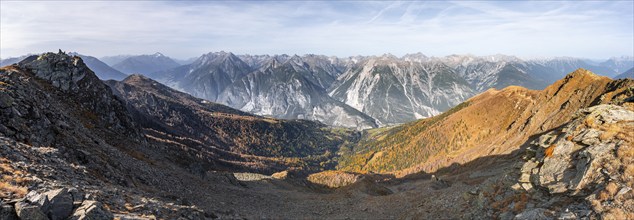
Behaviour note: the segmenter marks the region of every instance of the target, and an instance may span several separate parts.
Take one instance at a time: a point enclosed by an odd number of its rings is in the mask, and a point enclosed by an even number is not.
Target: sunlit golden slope
[[[630,80],[613,81],[609,78],[600,76],[583,69],[579,69],[541,91],[512,86],[500,90],[490,89],[443,114],[386,130],[376,130],[367,132],[365,139],[355,146],[343,149],[338,168],[342,170],[360,172],[386,172],[395,173],[399,176],[420,171],[432,172],[440,168],[456,163],[461,164],[486,155],[506,154],[518,148],[533,135],[559,126],[570,120],[572,116],[578,109],[597,104],[625,98],[624,93],[633,93],[634,81]]]

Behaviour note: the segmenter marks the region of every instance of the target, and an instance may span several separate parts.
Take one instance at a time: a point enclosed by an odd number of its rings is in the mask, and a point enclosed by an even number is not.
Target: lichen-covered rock
[[[615,127],[609,127],[621,122],[630,123],[634,118],[634,112],[628,110],[623,107],[612,105],[599,105],[579,112],[579,118],[565,127],[568,132],[553,140],[549,147],[543,150],[542,164],[532,183],[538,186],[547,188],[550,193],[564,193],[569,192],[576,195],[587,195],[593,192],[596,186],[605,182],[604,174],[598,172],[603,164],[607,161],[614,160],[616,155],[614,153],[621,142],[608,139],[606,134]],[[555,133],[560,131],[552,131]]]
[[[574,120],[557,129],[547,133],[536,139],[532,144],[538,148],[531,158],[522,166],[518,179],[520,183],[527,184],[539,190],[532,194],[532,199],[537,203],[537,207],[525,211],[514,218],[518,219],[541,219],[556,216],[560,219],[594,218],[598,216],[613,218],[634,218],[634,193],[628,191],[634,183],[631,178],[634,171],[633,161],[634,151],[634,108],[614,105],[598,105],[577,112]],[[544,211],[554,214],[553,216],[543,216]]]

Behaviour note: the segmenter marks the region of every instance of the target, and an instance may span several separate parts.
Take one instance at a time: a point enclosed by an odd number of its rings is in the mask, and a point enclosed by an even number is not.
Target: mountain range
[[[27,57],[16,64],[0,68],[0,213],[3,218],[22,219],[114,219],[163,218],[167,219],[262,218],[391,218],[470,219],[491,218],[509,219],[584,218],[630,219],[634,210],[631,205],[634,165],[632,130],[634,126],[634,81],[630,79],[613,80],[579,68],[540,90],[514,86],[486,89],[438,115],[395,126],[361,130],[330,127],[311,120],[279,119],[252,114],[178,91],[143,75],[133,74],[120,81],[99,79],[80,56],[59,52]],[[407,78],[407,88],[416,83],[456,87],[472,85],[447,63],[434,61],[419,62],[417,56],[395,63],[381,63],[394,58],[388,55],[369,59],[337,60],[331,70],[344,68],[329,87],[338,87],[351,75],[377,79],[374,86],[381,86],[380,78]],[[321,93],[327,81],[327,68],[309,68],[322,65],[304,61],[298,56],[282,56],[235,80],[229,88],[250,88],[245,82],[271,84],[257,75],[277,73],[286,84],[300,82]],[[228,53],[210,55],[209,60],[239,62]],[[407,69],[422,71],[424,77],[404,76]],[[265,90],[272,90],[284,86],[304,91],[294,85],[275,85]],[[409,96],[411,91],[395,89],[395,93]],[[442,77],[430,73],[438,71],[447,76]],[[351,68],[358,63],[366,69]]]
[[[144,55],[132,56],[128,57],[117,63],[112,65],[112,67],[124,73],[129,74],[146,74],[176,67],[180,66],[180,64],[168,57],[158,52],[151,55]]]
[[[388,54],[381,56],[361,56],[341,58],[318,55],[291,56],[285,55],[235,55],[229,52],[216,52],[203,55],[191,64],[146,75],[174,88],[202,98],[256,114],[288,119],[297,118],[317,120],[328,125],[362,128],[399,124],[436,115],[456,105],[477,93],[492,88],[500,89],[512,85],[524,86],[530,89],[542,89],[579,67],[590,69],[606,75],[615,76],[618,70],[629,64],[634,67],[634,59],[626,57],[612,58],[598,66],[582,59],[564,58],[524,60],[510,56],[500,55],[481,57],[466,55],[455,55],[444,57],[428,57],[420,53],[398,57]],[[324,117],[327,115],[340,115],[340,118]]]
[[[86,63],[102,79],[122,80],[127,74],[140,73],[173,88],[213,102],[218,102],[253,114],[278,118],[316,120],[327,125],[362,129],[403,123],[440,114],[476,94],[490,88],[501,89],[511,85],[522,86],[531,89],[542,89],[578,68],[584,68],[603,75],[614,77],[634,67],[634,57],[614,57],[602,62],[592,62],[584,59],[565,57],[523,60],[513,56],[501,55],[486,56],[454,55],[443,57],[429,57],[419,53],[398,57],[388,54],[380,56],[358,56],[342,58],[311,54],[302,56],[276,55],[236,55],[225,51],[208,53],[183,66],[172,59],[159,53],[135,56],[127,55],[104,57],[114,68],[110,68],[96,58],[82,55]],[[19,61],[15,59],[2,62],[9,63]]]

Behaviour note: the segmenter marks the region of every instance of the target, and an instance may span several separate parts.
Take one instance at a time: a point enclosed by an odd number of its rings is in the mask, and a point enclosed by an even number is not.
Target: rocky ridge
[[[120,199],[127,198],[140,204],[152,204],[146,198],[152,198],[148,193],[133,187],[141,183],[160,188],[169,185],[174,185],[174,172],[148,164],[138,150],[147,147],[145,138],[126,110],[124,103],[113,95],[109,88],[100,81],[83,63],[79,57],[66,55],[61,53],[47,53],[40,56],[30,57],[16,65],[4,67],[0,71],[0,144],[0,156],[2,163],[2,192],[3,209],[14,210],[20,216],[30,210],[35,213],[51,214],[44,197],[39,195],[47,194],[51,190],[67,189],[85,193],[85,200],[97,200],[107,205],[106,211],[126,216],[131,212],[125,208],[125,201]],[[176,210],[190,210],[182,212],[192,213],[192,207],[177,207],[167,204],[164,198],[154,199],[155,208],[141,208],[134,212],[146,215],[154,215],[158,213],[181,213]],[[91,202],[73,208],[72,213],[88,215],[99,210],[98,206]],[[64,207],[64,215],[67,214],[68,207]],[[27,195],[32,195],[25,199],[17,200]]]
[[[128,74],[149,74],[155,72],[173,68],[180,66],[181,65],[170,58],[158,52],[150,55],[145,55],[131,56],[127,57],[123,60],[117,63],[112,65],[113,68],[123,73]]]
[[[433,116],[454,106],[472,96],[474,92],[466,81],[461,78],[447,66],[440,62],[403,62],[387,55],[382,57],[370,58],[361,62],[349,69],[339,77],[337,82],[329,90],[329,95],[338,100],[376,119],[385,125],[405,123],[419,119]]]
[[[355,115],[344,109],[355,109],[377,121],[383,126],[408,122],[437,115],[459,104],[475,94],[491,88],[500,89],[513,85],[533,89],[542,89],[580,67],[611,76],[618,74],[615,70],[627,66],[628,62],[616,62],[614,68],[605,67],[612,61],[604,64],[592,64],[582,59],[563,57],[559,58],[523,60],[513,56],[499,55],[488,56],[454,55],[443,57],[428,57],[422,54],[409,54],[399,57],[388,54],[380,56],[358,56],[342,58],[309,54],[301,56],[295,55],[234,55],[229,52],[218,52],[202,55],[194,64],[148,75],[152,78],[179,90],[187,92],[197,97],[219,102],[250,113],[288,119],[305,119],[316,120],[331,126],[337,126],[363,128],[365,121],[355,120],[334,119],[323,115]],[[261,74],[283,81],[283,85],[278,85],[262,79]],[[333,107],[326,96],[343,103],[343,107]],[[294,76],[302,76],[293,82],[284,81]],[[232,58],[227,62],[216,62],[228,56]],[[326,90],[327,94],[316,91],[321,89]],[[288,88],[284,85],[295,85]]]
[[[343,156],[339,163],[339,168],[350,171],[397,172],[399,176],[422,171],[431,172],[454,163],[462,164],[480,157],[509,153],[516,149],[533,135],[555,128],[569,121],[577,110],[613,100],[622,100],[632,95],[631,88],[634,84],[632,80],[617,80],[613,81],[606,77],[599,76],[583,69],[579,69],[541,91],[530,90],[513,86],[500,90],[490,90],[472,98],[452,109],[438,116],[391,128],[372,130],[368,131],[362,141],[352,147],[353,151],[349,152],[347,147],[342,149]]]

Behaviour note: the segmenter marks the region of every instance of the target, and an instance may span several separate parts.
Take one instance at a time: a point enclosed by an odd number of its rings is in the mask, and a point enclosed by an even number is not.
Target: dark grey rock
[[[11,107],[14,101],[14,99],[5,92],[3,91],[4,92],[0,93],[0,108],[7,108]]]
[[[15,209],[13,205],[7,204],[2,204],[0,207],[0,220],[18,220],[17,214]]]
[[[35,205],[44,213],[48,212],[50,208],[50,202],[47,196],[39,193],[35,191],[30,191],[25,197],[24,202]],[[16,204],[16,208],[17,210],[17,206]]]
[[[75,188],[71,188],[67,191],[71,194],[73,202],[73,204],[74,208],[80,207],[84,200],[84,193],[80,191]]]
[[[553,219],[550,215],[547,215],[547,213],[550,214],[550,211],[546,209],[540,208],[536,208],[538,209],[534,209],[526,210],[523,212],[516,215],[513,219],[516,220],[534,220],[538,219],[542,220]]]
[[[72,214],[73,208],[73,198],[66,188],[62,188],[64,189],[59,189],[46,192],[45,194],[48,198],[50,202],[50,208],[46,214],[48,215],[51,220],[65,219]]]
[[[40,208],[38,205],[28,204],[30,203],[24,202],[23,201],[15,204],[15,208],[17,216],[21,219],[27,220],[48,220],[48,218]]]
[[[109,220],[115,217],[109,212],[103,209],[102,204],[96,201],[92,200],[85,200],[79,208],[78,207],[69,219],[72,220]]]

